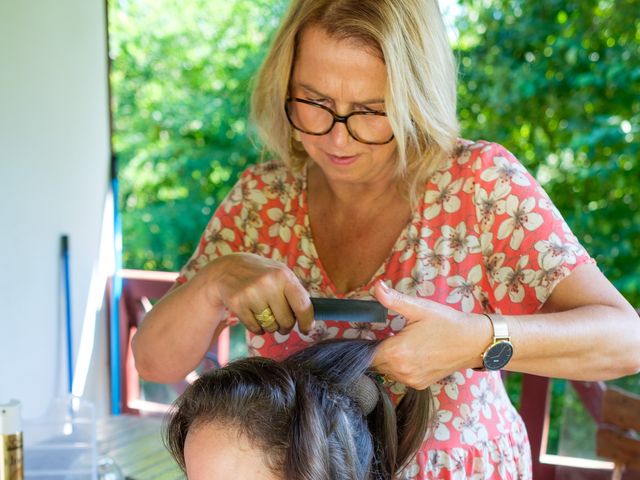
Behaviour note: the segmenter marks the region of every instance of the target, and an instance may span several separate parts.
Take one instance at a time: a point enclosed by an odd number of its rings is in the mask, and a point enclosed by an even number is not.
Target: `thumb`
[[[396,312],[403,316],[407,320],[407,324],[417,321],[423,317],[425,313],[424,309],[420,304],[420,299],[402,293],[389,287],[381,280],[376,283],[374,292],[377,300],[388,309]]]

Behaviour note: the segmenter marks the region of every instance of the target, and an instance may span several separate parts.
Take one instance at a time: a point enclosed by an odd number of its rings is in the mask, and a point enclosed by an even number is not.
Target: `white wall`
[[[109,181],[109,147],[106,51],[104,0],[0,0],[0,402],[12,397],[21,400],[25,419],[43,414],[53,396],[66,392],[65,337],[61,282],[59,238],[63,232],[70,235],[71,289],[75,339],[73,351],[78,352],[80,334],[85,318],[98,321],[96,336],[99,356],[93,362],[89,395],[106,402],[106,327],[103,315],[87,311],[89,288],[98,263],[99,241]]]

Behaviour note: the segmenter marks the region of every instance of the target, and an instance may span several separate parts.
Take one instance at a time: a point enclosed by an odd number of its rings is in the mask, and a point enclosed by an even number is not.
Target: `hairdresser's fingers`
[[[308,334],[312,328],[314,317],[313,309],[309,295],[295,275],[292,273],[294,281],[289,282],[285,285],[284,292],[287,302],[290,307],[297,322],[300,332],[304,334]]]
[[[295,326],[295,317],[285,296],[282,294],[279,300],[271,302],[270,305],[273,313],[277,321],[277,329],[280,334],[287,334]]]
[[[404,294],[386,285],[382,280],[376,283],[374,292],[377,300],[390,310],[397,312],[407,320],[408,324],[419,320],[425,318],[426,307],[431,306],[432,301]]]
[[[265,332],[261,325],[256,320],[254,312],[247,306],[241,306],[234,310],[234,312],[238,318],[246,328],[254,334],[260,335]]]

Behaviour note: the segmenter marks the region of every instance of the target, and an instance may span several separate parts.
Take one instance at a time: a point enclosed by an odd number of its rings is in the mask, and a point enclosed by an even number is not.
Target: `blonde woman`
[[[150,312],[134,340],[135,361],[143,378],[169,382],[179,379],[197,365],[219,331],[234,320],[246,325],[251,354],[278,359],[326,337],[380,339],[372,365],[388,379],[387,389],[398,402],[406,387],[431,389],[436,407],[428,436],[400,478],[531,478],[531,458],[524,424],[504,392],[499,369],[582,380],[609,379],[640,370],[640,321],[631,307],[600,272],[536,181],[504,147],[490,142],[459,139],[456,118],[456,69],[436,0],[293,0],[259,75],[253,99],[253,119],[273,160],[248,169],[211,219],[191,260],[182,270],[174,289]],[[376,299],[391,310],[386,324],[368,325],[314,321],[310,296]]]

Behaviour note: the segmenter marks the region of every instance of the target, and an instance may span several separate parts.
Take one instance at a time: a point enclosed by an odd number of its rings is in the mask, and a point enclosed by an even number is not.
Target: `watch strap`
[[[505,340],[509,341],[510,337],[506,320],[502,315],[495,313],[491,314],[483,313],[490,321],[492,325],[493,329],[493,343],[500,340]]]

